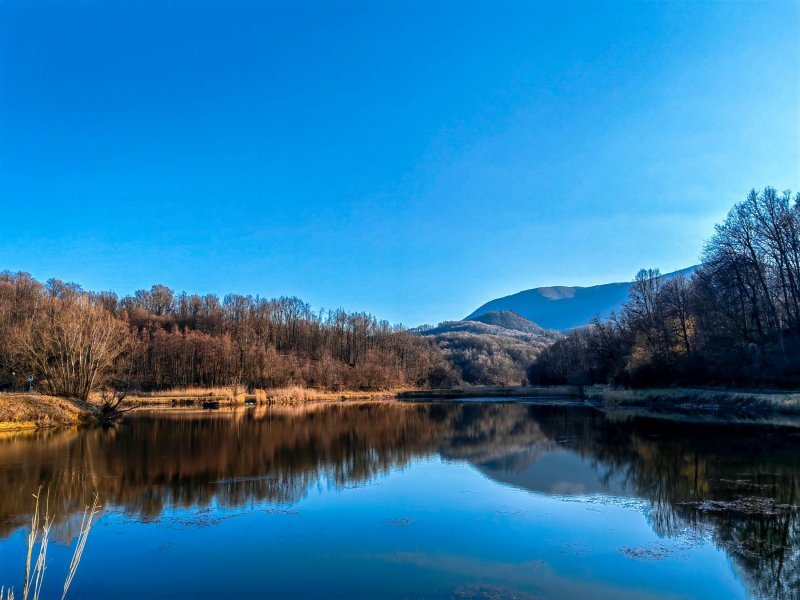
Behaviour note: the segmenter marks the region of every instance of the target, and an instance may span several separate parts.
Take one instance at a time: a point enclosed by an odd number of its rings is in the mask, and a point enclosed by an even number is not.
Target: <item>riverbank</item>
[[[607,411],[625,412],[636,411],[665,418],[684,419],[687,415],[696,418],[712,417],[716,419],[754,418],[761,419],[775,416],[800,417],[800,392],[748,390],[719,390],[674,388],[635,390],[614,389],[604,386],[580,387],[574,386],[532,387],[507,387],[495,386],[429,390],[362,391],[324,391],[295,386],[254,391],[249,394],[241,388],[188,388],[154,392],[138,392],[130,394],[123,403],[123,408],[146,407],[197,407],[212,408],[243,405],[284,406],[290,407],[316,403],[401,400],[406,401],[447,401],[487,399],[517,401],[531,400],[573,404],[579,402]],[[17,393],[0,393],[0,432],[80,425],[96,422],[99,416],[99,402],[89,403],[35,394]]]
[[[678,388],[669,388],[634,390],[616,389],[603,386],[584,387],[584,398],[589,403],[606,409],[617,408],[642,408],[650,411],[683,413],[700,411],[734,415],[767,415],[782,414],[800,415],[800,393],[794,392],[751,390],[729,390]]]
[[[134,392],[128,395],[121,404],[122,410],[139,407],[208,407],[235,406],[251,404],[275,406],[297,406],[311,403],[392,400],[396,398],[397,391],[327,391],[310,389],[298,386],[290,386],[246,393],[242,388],[189,388],[150,392]],[[0,432],[30,430],[57,427],[74,426],[95,423],[100,419],[101,396],[91,397],[89,404],[75,400],[31,393],[0,393]]]
[[[662,416],[698,413],[711,414],[717,417],[766,417],[774,415],[785,415],[800,416],[800,392],[675,388],[666,388],[635,390],[617,389],[606,386],[570,386],[530,387],[521,386],[517,387],[476,387],[442,390],[414,390],[397,393],[397,399],[411,401],[418,400],[501,399],[506,398],[510,400],[537,399],[559,402],[582,402],[603,410],[628,409],[639,409]]]
[[[366,391],[354,390],[334,391],[320,390],[296,386],[287,386],[278,388],[258,389],[250,393],[242,388],[182,388],[150,392],[132,392],[125,399],[123,404],[127,407],[133,406],[196,405],[210,404],[229,405],[254,404],[283,405],[294,405],[309,402],[354,401],[395,398],[397,391]]]
[[[460,388],[427,390],[413,390],[401,391],[396,394],[397,398],[403,400],[451,400],[477,398],[569,398],[573,399],[581,397],[580,386],[563,386],[536,387],[520,386],[480,386]]]
[[[1,393],[0,398],[0,432],[27,430],[88,424],[96,421],[98,416],[98,408],[90,404],[56,397],[35,394],[17,393]]]

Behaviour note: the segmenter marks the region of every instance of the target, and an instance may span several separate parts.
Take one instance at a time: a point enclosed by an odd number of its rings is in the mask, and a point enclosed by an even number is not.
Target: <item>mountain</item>
[[[631,282],[617,282],[588,287],[565,286],[541,287],[523,291],[487,302],[467,317],[466,321],[481,320],[488,315],[496,315],[510,312],[538,325],[545,329],[563,331],[573,328],[588,325],[595,315],[602,319],[607,318],[613,310],[617,312],[627,298]],[[690,275],[697,267],[693,266],[663,276],[667,279],[680,275]]]

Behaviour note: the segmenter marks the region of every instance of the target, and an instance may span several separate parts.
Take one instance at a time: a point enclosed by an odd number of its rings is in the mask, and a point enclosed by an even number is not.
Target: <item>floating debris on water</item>
[[[706,500],[698,502],[684,502],[679,505],[690,507],[702,512],[713,513],[727,513],[751,516],[762,515],[776,515],[790,513],[800,510],[800,505],[775,503],[775,499],[751,496],[728,501],[724,500]]]

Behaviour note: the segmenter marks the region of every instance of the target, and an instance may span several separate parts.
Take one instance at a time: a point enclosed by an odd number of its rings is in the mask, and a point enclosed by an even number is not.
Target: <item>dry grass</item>
[[[175,388],[168,390],[153,392],[133,392],[127,396],[125,403],[129,405],[158,405],[189,402],[195,404],[208,401],[232,404],[241,404],[247,401],[254,401],[259,404],[274,404],[287,405],[308,402],[316,402],[350,400],[366,400],[392,397],[396,392],[376,392],[347,390],[343,391],[335,391],[319,390],[296,385],[277,388],[257,389],[252,393],[247,393],[245,388],[240,387],[216,388]]]
[[[128,397],[134,397],[138,399],[153,398],[162,398],[166,397],[183,399],[190,398],[203,400],[210,398],[226,398],[230,399],[234,391],[232,387],[185,387],[183,388],[172,388],[168,390],[145,392],[132,392]],[[236,395],[241,395],[243,388],[239,387]]]
[[[166,404],[189,401],[196,402],[210,401],[225,402],[244,402],[245,396],[242,392],[242,387],[235,391],[230,387],[217,387],[211,388],[187,387],[185,388],[173,388],[168,390],[150,391],[133,391],[127,395],[123,403],[127,405],[135,404],[150,405]],[[92,401],[99,401],[93,396]]]
[[[96,408],[86,403],[49,396],[25,393],[0,393],[0,432],[27,429],[73,425],[77,425],[93,421],[96,414]]]
[[[129,393],[123,401],[124,406],[152,406],[178,404],[199,404],[203,402],[215,402],[231,404],[244,403],[246,399],[254,396],[246,394],[244,388],[222,387],[205,388],[195,387],[173,388],[168,390],[150,391],[134,391]]]
[[[35,496],[36,501],[35,508],[28,537],[25,565],[25,576],[22,593],[22,600],[39,600],[41,593],[46,566],[50,532],[54,519],[49,513],[49,494],[45,497],[44,514],[41,510],[42,488]],[[95,517],[101,511],[96,493],[91,507],[87,507],[84,511],[76,545],[64,585],[61,600],[65,599],[78,567]],[[15,600],[14,588],[2,586],[0,590],[0,600]],[[32,562],[35,553],[36,561]]]
[[[594,386],[585,388],[586,400],[600,402],[609,407],[620,406],[637,406],[660,409],[698,409],[753,413],[757,412],[778,413],[800,413],[800,393],[786,392],[720,390],[680,388],[662,388],[639,390],[631,390],[615,389],[603,386]]]
[[[350,400],[362,400],[383,399],[394,396],[396,392],[378,391],[371,392],[365,391],[330,391],[310,389],[300,386],[291,386],[280,388],[274,388],[262,391],[264,398],[269,402],[277,404],[291,404],[307,402],[316,402]]]
[[[572,396],[580,395],[579,389],[573,386],[535,387],[476,386],[449,390],[400,390],[378,391],[345,390],[337,391],[313,389],[297,385],[276,388],[258,389],[251,393],[245,393],[244,388],[239,387],[234,395],[233,388],[177,388],[155,392],[135,392],[128,395],[126,403],[141,406],[186,403],[197,404],[201,402],[213,401],[223,404],[239,404],[254,400],[258,404],[293,405],[311,402],[356,401],[387,399],[400,396],[407,399],[422,398],[505,397],[529,397]]]

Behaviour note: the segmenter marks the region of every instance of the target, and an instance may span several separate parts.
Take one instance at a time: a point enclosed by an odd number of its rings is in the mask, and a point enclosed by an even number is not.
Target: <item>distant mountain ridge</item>
[[[541,287],[523,291],[487,302],[468,316],[464,321],[481,321],[484,316],[511,313],[537,325],[542,329],[564,331],[589,324],[596,315],[602,320],[619,309],[626,299],[632,282],[618,282],[587,287],[575,286],[557,286]],[[697,267],[697,265],[663,275],[667,279],[680,275],[690,275]]]

